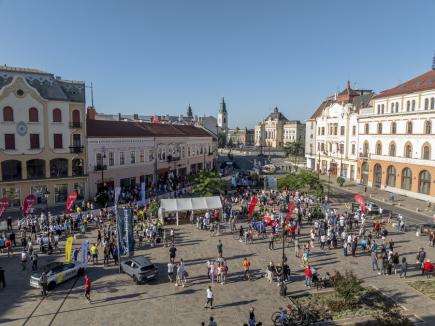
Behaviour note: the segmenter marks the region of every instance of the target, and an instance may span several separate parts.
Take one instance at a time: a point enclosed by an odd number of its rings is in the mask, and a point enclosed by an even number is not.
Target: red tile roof
[[[431,89],[435,89],[435,70],[431,70],[417,77],[399,85],[390,89],[385,90],[378,94],[373,97],[375,99],[383,98],[385,97],[404,94],[408,94],[420,91],[430,90]]]
[[[324,100],[320,105],[309,119],[310,120],[311,120],[315,119],[321,115],[324,109],[328,106],[333,103],[333,101],[328,99],[329,100]]]
[[[133,137],[131,138],[138,137],[213,137],[210,133],[201,128],[189,125],[152,124],[143,122],[121,121],[97,120],[87,120],[87,136],[91,138],[96,138]]]

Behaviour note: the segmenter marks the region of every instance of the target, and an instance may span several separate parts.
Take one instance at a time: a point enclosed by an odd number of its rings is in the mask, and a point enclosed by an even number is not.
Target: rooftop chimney
[[[95,120],[96,118],[96,111],[94,107],[90,106],[87,109],[87,120]]]

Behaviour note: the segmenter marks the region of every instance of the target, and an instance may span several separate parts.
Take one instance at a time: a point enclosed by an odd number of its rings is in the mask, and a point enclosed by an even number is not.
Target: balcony
[[[370,154],[365,152],[360,152],[359,154],[359,158],[362,159],[366,159],[366,160],[370,158]]]
[[[107,170],[107,165],[102,165],[98,164],[100,165],[95,165],[94,167],[94,171],[102,171]]]
[[[72,154],[76,154],[83,153],[84,147],[83,145],[74,145],[69,147],[71,155]]]
[[[167,158],[167,162],[172,162],[179,161],[180,159],[179,155],[178,157],[177,157],[170,155],[168,155]]]
[[[78,121],[78,122],[76,121],[74,122],[70,122],[69,124],[70,128],[79,129],[83,128],[82,127],[82,122]]]

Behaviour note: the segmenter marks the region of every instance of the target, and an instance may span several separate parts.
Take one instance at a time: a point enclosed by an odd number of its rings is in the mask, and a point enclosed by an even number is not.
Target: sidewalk
[[[353,193],[358,193],[364,195],[367,199],[372,198],[378,201],[384,202],[390,205],[396,206],[402,209],[406,210],[426,216],[426,217],[433,218],[435,211],[435,205],[433,204],[428,208],[427,202],[413,198],[401,195],[394,194],[394,203],[391,203],[390,198],[391,192],[385,191],[377,188],[367,187],[367,191],[365,191],[365,186],[351,181],[346,181],[342,188],[336,183],[336,177],[331,177],[331,187],[341,189],[341,190]],[[327,187],[328,181],[328,175],[321,175],[320,178],[325,182]]]

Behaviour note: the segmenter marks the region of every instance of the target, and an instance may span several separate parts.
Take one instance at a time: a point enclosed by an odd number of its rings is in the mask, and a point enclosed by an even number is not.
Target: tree
[[[293,158],[293,162],[296,170],[297,157],[303,157],[304,155],[305,147],[303,143],[299,140],[298,141],[290,143],[286,143],[284,147],[285,150],[287,155]]]
[[[208,196],[217,195],[221,193],[225,189],[225,185],[219,177],[218,173],[212,171],[210,172],[203,172],[195,177],[193,180],[194,187],[193,188],[193,192],[202,196]]]
[[[219,133],[218,136],[218,147],[220,148],[224,148],[226,144],[226,138],[225,134],[221,133]]]
[[[160,206],[160,203],[157,201],[155,200],[150,203],[148,208],[150,213],[151,217],[156,217]]]
[[[316,196],[320,197],[324,195],[324,188],[323,184],[319,180],[317,175],[310,171],[304,170],[297,173],[291,173],[282,178],[278,179],[278,186],[281,190],[287,188],[288,190],[295,191],[293,190],[305,191]]]
[[[230,138],[227,144],[227,147],[231,148],[235,146],[234,145],[232,138]]]

